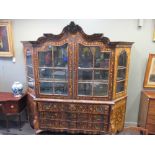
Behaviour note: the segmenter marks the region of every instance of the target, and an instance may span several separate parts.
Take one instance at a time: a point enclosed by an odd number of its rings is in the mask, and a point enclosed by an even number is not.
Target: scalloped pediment
[[[96,33],[91,35],[87,35],[79,25],[77,25],[72,21],[70,24],[63,28],[62,32],[60,34],[56,35],[51,33],[47,33],[43,34],[43,36],[38,38],[37,41],[28,41],[32,44],[35,45],[43,43],[47,41],[57,41],[59,40],[64,36],[68,34],[75,34],[79,32],[86,41],[99,41],[105,43],[103,44],[108,44],[110,42],[109,38],[105,37],[104,37],[102,33]]]

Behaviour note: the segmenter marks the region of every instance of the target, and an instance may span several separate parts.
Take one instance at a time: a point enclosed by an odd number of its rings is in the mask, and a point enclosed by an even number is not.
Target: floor
[[[34,128],[33,130],[28,122],[22,122],[22,130],[20,131],[18,127],[18,123],[15,121],[10,121],[9,124],[9,133],[6,129],[5,121],[0,121],[0,135],[34,135],[36,134]],[[69,135],[66,133],[57,133],[47,132],[43,132],[39,134],[42,135]],[[123,132],[123,131],[117,134],[118,135],[130,135],[133,133],[127,132]]]
[[[24,117],[26,116],[23,112],[22,117],[22,130],[19,130],[17,120],[14,118],[9,121],[9,133],[6,129],[6,124],[4,120],[5,119],[0,120],[0,135],[36,135],[35,130],[31,128],[31,127],[26,118]],[[49,131],[40,133],[40,135],[69,135],[68,133],[64,133],[48,132]],[[137,134],[129,132],[123,132],[123,131],[117,134],[118,135],[133,135],[131,134],[137,135]],[[0,117],[1,119],[3,116]]]
[[[35,130],[34,130],[30,127],[29,123],[22,122],[22,128],[21,132],[18,128],[18,126],[17,122],[13,121],[10,121],[9,124],[9,132],[7,131],[5,125],[5,121],[0,121],[0,135],[35,135]]]

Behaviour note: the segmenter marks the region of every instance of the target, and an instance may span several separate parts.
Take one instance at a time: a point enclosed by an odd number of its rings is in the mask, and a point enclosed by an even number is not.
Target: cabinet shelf
[[[124,66],[118,66],[118,70],[126,69],[126,67]]]

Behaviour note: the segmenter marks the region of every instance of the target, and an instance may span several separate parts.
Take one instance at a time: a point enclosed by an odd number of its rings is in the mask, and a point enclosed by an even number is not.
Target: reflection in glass
[[[107,96],[108,92],[108,88],[109,70],[108,70],[110,63],[110,59],[111,53],[109,52],[101,52],[101,50],[99,46],[87,46],[79,45],[79,57],[78,62],[79,60],[78,69],[78,80],[82,80],[78,83],[78,95],[82,95]],[[80,83],[84,80],[87,80],[87,82],[92,82],[90,83]],[[108,80],[106,81],[101,81],[103,80]],[[94,87],[91,86],[95,85],[94,86]],[[107,82],[106,84],[104,83]],[[93,69],[94,68],[96,69]]]
[[[52,51],[48,51],[44,52],[39,52],[39,66],[42,67],[52,67]]]
[[[117,80],[124,80],[125,78],[126,73],[126,69],[118,69],[117,76]]]
[[[54,57],[54,66],[57,67],[66,67],[67,65],[68,60],[67,51],[67,44],[66,44],[62,46],[55,46],[53,47]]]
[[[30,50],[28,49],[27,48],[26,55],[26,63],[27,65],[32,66],[32,55]]]
[[[39,73],[40,79],[52,78],[52,70],[47,68],[41,68],[40,70],[39,68]]]
[[[35,86],[34,79],[28,77],[28,86],[29,88],[34,89],[34,84]]]
[[[60,70],[53,70],[54,79],[57,80],[68,80],[68,70],[62,70],[58,69]]]
[[[47,94],[53,94],[53,83],[49,82],[41,82],[40,85],[40,93]]]
[[[120,55],[119,54],[118,62],[118,66],[122,66],[126,67],[127,60],[127,56],[126,51],[122,51]]]
[[[93,50],[92,52],[93,47],[91,47],[80,45],[79,52],[79,67],[85,68],[89,68],[93,67]]]
[[[93,95],[96,96],[104,96],[108,95],[108,85],[106,84],[98,83],[94,83]]]
[[[108,76],[109,72],[108,70],[95,70],[94,73],[94,80],[108,80]]]
[[[79,70],[78,75],[78,79],[81,80],[92,80],[92,71],[90,70]]]
[[[151,61],[150,69],[148,77],[149,77],[148,80],[149,78],[148,83],[148,84],[152,85],[153,83],[151,82],[155,82],[155,58],[152,58],[152,63]]]
[[[64,94],[64,95],[68,94],[68,83],[54,83],[54,94]]]
[[[92,84],[90,83],[79,83],[78,86],[78,94],[81,95],[92,95]]]
[[[95,60],[95,66],[93,67],[100,68],[108,68],[109,66],[110,53],[104,52],[100,52],[100,50],[96,50],[95,57],[94,62]]]
[[[126,51],[122,51],[119,56],[118,59],[118,66],[117,77],[117,81],[120,80],[125,80],[126,76],[126,70],[127,60],[127,56]],[[116,85],[116,93],[118,93],[124,91],[125,87],[124,84],[125,86],[125,81],[121,81],[123,82],[117,82]],[[124,67],[126,68],[123,68]]]
[[[126,81],[121,81],[123,82],[117,82],[117,87],[116,92],[118,93],[124,91],[125,86],[124,88],[125,82]]]
[[[33,72],[33,68],[28,66],[27,67],[27,76],[32,77],[30,78],[34,78]]]

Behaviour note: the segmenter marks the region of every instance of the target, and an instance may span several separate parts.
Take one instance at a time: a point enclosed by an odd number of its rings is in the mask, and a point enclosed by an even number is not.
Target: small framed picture
[[[144,88],[155,88],[155,54],[149,54],[149,57],[146,69],[144,81]]]
[[[12,30],[12,27],[11,20],[0,20],[0,57],[12,57],[14,55],[13,46]]]

